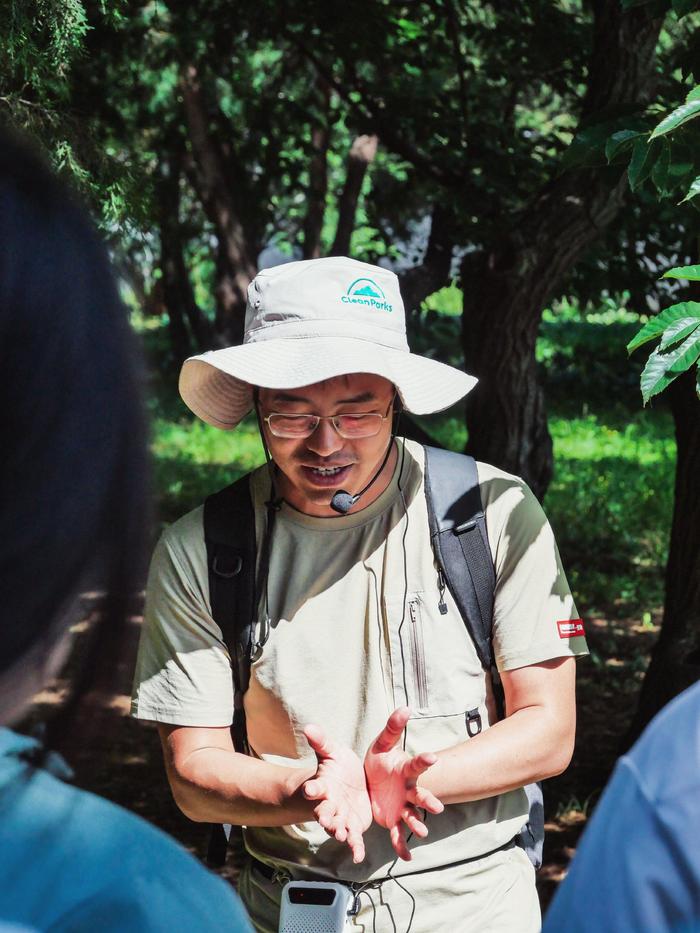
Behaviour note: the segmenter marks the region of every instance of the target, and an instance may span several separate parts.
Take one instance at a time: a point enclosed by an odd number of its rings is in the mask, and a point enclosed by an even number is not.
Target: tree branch
[[[198,191],[205,211],[216,230],[219,246],[217,261],[218,279],[216,289],[218,309],[217,328],[225,333],[228,339],[242,338],[247,286],[257,272],[227,179],[224,164],[224,154],[209,130],[208,110],[197,67],[190,63],[181,68],[180,83],[193,157],[197,167]]]
[[[178,365],[190,353],[193,343],[197,350],[208,349],[211,343],[211,329],[208,321],[196,302],[185,261],[179,214],[181,161],[180,140],[169,135],[170,144],[160,164],[156,188],[158,203],[161,251],[160,262],[163,287],[163,297],[170,321],[170,333],[175,360]]]
[[[329,118],[330,102],[330,90],[326,82],[319,77],[316,82],[321,106],[320,118],[312,128],[311,135],[312,153],[309,166],[309,185],[307,201],[307,210],[303,232],[303,259],[319,258],[321,254],[321,235],[325,213],[328,182],[327,157],[330,138]]]
[[[420,168],[443,184],[454,185],[463,183],[462,175],[452,172],[440,166],[430,157],[409,143],[396,129],[383,105],[374,99],[361,81],[355,76],[353,87],[349,87],[340,82],[330,69],[326,67],[319,57],[312,51],[293,33],[286,29],[285,34],[288,39],[313,66],[317,71],[346,103],[361,123],[371,127],[389,148],[416,167]],[[362,105],[351,98],[354,91],[362,96]]]
[[[349,151],[346,170],[346,181],[340,197],[338,207],[339,211],[335,239],[329,255],[349,255],[350,251],[351,236],[355,226],[356,212],[365,175],[377,152],[378,140],[377,135],[360,135],[355,138]]]
[[[450,271],[454,246],[453,235],[453,218],[451,212],[440,204],[433,206],[431,228],[425,255],[421,264],[406,271],[400,277],[400,287],[407,313],[416,312],[424,299],[450,282]]]
[[[454,62],[459,84],[459,92],[462,128],[461,126],[462,143],[466,145],[468,130],[468,99],[464,66],[464,56],[461,48],[460,37],[461,25],[452,0],[444,0],[449,26],[454,57]]]

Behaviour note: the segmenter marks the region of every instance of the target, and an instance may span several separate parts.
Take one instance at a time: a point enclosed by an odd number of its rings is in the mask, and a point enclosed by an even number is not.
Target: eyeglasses
[[[321,416],[313,414],[291,414],[273,413],[264,417],[263,421],[268,425],[270,431],[274,436],[282,438],[305,438],[310,436],[314,433],[321,421],[330,420],[338,434],[345,439],[351,439],[375,436],[379,432],[384,421],[388,420],[393,398],[386,414],[374,413],[350,413],[331,416]]]

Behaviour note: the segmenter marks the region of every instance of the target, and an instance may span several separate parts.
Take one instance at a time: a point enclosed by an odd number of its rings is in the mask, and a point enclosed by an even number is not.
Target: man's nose
[[[319,423],[316,429],[309,437],[306,442],[308,448],[320,456],[328,456],[342,448],[344,441],[338,433],[330,419],[323,419]]]

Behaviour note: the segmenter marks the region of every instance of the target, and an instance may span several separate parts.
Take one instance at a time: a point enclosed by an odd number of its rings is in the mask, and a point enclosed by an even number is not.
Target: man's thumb
[[[327,738],[320,726],[313,724],[307,724],[302,730],[311,747],[319,758],[326,758],[331,757],[334,751],[334,745],[332,741]]]

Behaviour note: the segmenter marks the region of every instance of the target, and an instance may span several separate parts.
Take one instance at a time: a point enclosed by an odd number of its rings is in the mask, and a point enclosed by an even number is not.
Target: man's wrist
[[[299,767],[287,768],[287,774],[284,781],[283,791],[284,801],[280,801],[280,804],[299,806],[300,810],[308,813],[306,819],[311,820],[315,819],[314,810],[317,801],[307,800],[303,792],[303,785],[317,774],[317,762],[313,761]]]

